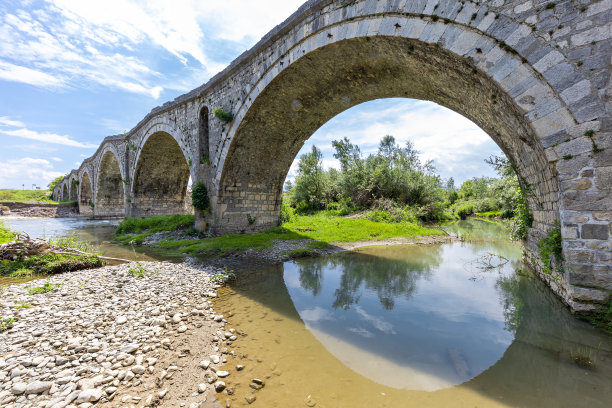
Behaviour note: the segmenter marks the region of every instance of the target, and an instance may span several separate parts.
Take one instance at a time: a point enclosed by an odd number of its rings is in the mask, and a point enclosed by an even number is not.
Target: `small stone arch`
[[[81,175],[79,185],[79,191],[80,189],[78,206],[80,215],[93,215],[94,202],[93,201],[93,190],[90,176],[88,170],[84,170]]]
[[[191,175],[190,168],[193,164],[191,159],[187,157],[177,140],[171,133],[161,130],[161,126],[155,126],[155,131],[148,134],[143,140],[138,152],[135,164],[132,188],[131,216],[136,217],[186,213],[188,209],[186,202],[188,183]]]
[[[100,154],[100,159],[98,165],[95,193],[94,214],[97,217],[121,217],[125,216],[125,183],[130,182],[124,178],[123,173],[117,153],[111,148],[106,148]]]
[[[61,198],[61,201],[68,201],[69,199],[69,191],[67,186],[67,182],[63,182]]]

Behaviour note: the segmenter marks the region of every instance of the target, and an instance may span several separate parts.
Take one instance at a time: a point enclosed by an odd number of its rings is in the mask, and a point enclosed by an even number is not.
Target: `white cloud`
[[[80,163],[82,162],[78,161],[74,163],[76,164],[75,165],[78,167],[82,164]]]
[[[52,157],[49,159],[55,162],[63,162],[63,159],[56,157]]]
[[[371,324],[378,330],[384,333],[389,334],[396,334],[392,324],[379,317],[368,314],[364,309],[357,305],[355,308],[356,311],[363,320]]]
[[[0,78],[8,81],[19,82],[42,87],[56,87],[64,85],[64,81],[61,79],[40,71],[0,61]]]
[[[53,166],[47,159],[23,158],[8,160],[0,163],[0,186],[4,188],[20,188],[24,184],[29,187],[33,184],[45,186],[53,179],[64,173],[53,171]]]
[[[329,311],[317,306],[311,309],[306,309],[299,312],[301,318],[308,324],[315,324],[322,321],[327,320],[334,320],[334,319],[330,311]]]
[[[37,141],[50,144],[57,144],[65,146],[83,148],[97,148],[98,145],[89,143],[85,143],[74,140],[67,136],[59,135],[45,132],[41,133],[36,131],[30,130],[25,127],[25,124],[19,121],[15,121],[5,116],[0,117],[0,133],[9,136]],[[16,128],[14,129],[5,129],[7,128]]]

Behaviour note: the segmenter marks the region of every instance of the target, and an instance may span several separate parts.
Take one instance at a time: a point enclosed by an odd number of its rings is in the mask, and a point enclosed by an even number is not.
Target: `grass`
[[[14,261],[4,260],[0,261],[0,276],[7,276],[17,278],[21,278],[29,276],[32,274],[43,275],[47,275],[59,273],[76,271],[80,270],[100,267],[104,265],[104,261],[96,256],[69,255],[49,253],[49,254],[26,257]]]
[[[22,190],[4,189],[0,189],[0,202],[9,202],[32,203],[36,203],[41,202],[51,204],[56,204],[59,203],[50,199],[51,192],[48,190]]]
[[[194,215],[172,215],[170,216],[161,216],[146,218],[126,218],[121,222],[116,231],[117,235],[124,234],[139,234],[146,231],[148,235],[158,232],[178,230],[187,228],[194,223]]]
[[[0,317],[0,332],[3,332],[13,327],[14,323],[16,322],[16,318],[13,317],[5,318]]]
[[[9,229],[0,221],[0,244],[8,243],[13,241],[15,237],[15,233]]]
[[[473,214],[477,216],[479,217],[490,218],[500,217],[502,216],[502,212],[500,211],[488,211],[486,212],[477,212]]]
[[[347,218],[322,214],[316,214],[307,216],[295,216],[281,227],[272,228],[259,233],[249,234],[231,234],[218,237],[198,240],[184,240],[167,238],[154,245],[161,248],[178,251],[189,254],[209,256],[222,256],[251,249],[260,250],[272,247],[275,240],[296,240],[311,239],[316,241],[309,244],[309,249],[324,248],[332,242],[345,242],[383,240],[395,237],[410,237],[430,235],[442,235],[441,231],[423,227],[410,222],[395,223],[376,222],[361,218]],[[186,216],[168,216],[137,220],[129,219],[125,226],[123,222],[118,228],[116,242],[125,243],[136,243],[143,240],[148,236],[156,232],[177,230],[180,225],[184,227],[192,223],[180,223],[181,218],[186,221]],[[127,232],[139,234],[137,235],[119,235]]]
[[[141,263],[138,262],[135,266],[129,268],[127,273],[137,278],[144,278],[146,275],[146,271],[144,267]]]
[[[43,294],[51,291],[55,289],[57,287],[56,286],[48,282],[46,282],[43,286],[37,287],[32,287],[28,290],[28,294],[31,295]]]
[[[15,306],[18,309],[30,309],[34,307],[31,303],[23,302],[22,302]]]
[[[601,344],[601,342],[596,350],[587,346],[577,346],[576,352],[570,351],[570,359],[577,365],[583,368],[592,370],[596,368],[597,362],[597,357]]]

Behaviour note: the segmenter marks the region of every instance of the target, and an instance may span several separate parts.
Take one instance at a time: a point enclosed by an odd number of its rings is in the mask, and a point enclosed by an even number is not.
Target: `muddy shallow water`
[[[226,382],[235,389],[232,406],[248,406],[244,396],[255,395],[257,399],[251,406],[272,407],[595,407],[612,407],[612,338],[584,322],[575,319],[538,279],[531,276],[521,262],[521,245],[509,242],[504,229],[497,224],[479,220],[468,220],[445,226],[448,232],[460,237],[459,241],[437,244],[369,247],[319,258],[311,258],[260,267],[237,264],[238,279],[220,291],[214,308],[228,317],[231,326],[244,333],[233,345],[237,357],[229,363],[244,365],[244,370],[233,373]],[[10,220],[7,225],[16,230],[24,230],[33,236],[75,233],[108,256],[132,259],[166,259],[169,255],[144,248],[133,250],[110,243],[117,222],[76,219],[38,220]],[[249,386],[253,378],[265,379],[265,387],[257,392]],[[576,363],[577,357],[588,358],[594,367],[586,368]]]

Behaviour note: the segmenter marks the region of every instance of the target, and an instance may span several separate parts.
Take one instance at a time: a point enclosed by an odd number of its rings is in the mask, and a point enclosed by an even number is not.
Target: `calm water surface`
[[[232,345],[238,358],[229,360],[229,365],[242,364],[246,369],[233,373],[226,382],[235,389],[232,406],[247,406],[244,397],[252,392],[248,385],[253,377],[265,378],[266,386],[257,393],[256,407],[351,407],[612,407],[612,338],[573,317],[539,280],[529,275],[521,262],[521,245],[510,242],[504,229],[497,224],[478,220],[468,220],[445,226],[448,232],[461,237],[463,241],[443,244],[363,248],[359,250],[316,259],[306,259],[255,269],[245,265],[239,272],[237,281],[221,290],[216,305],[238,331],[247,333]],[[110,244],[117,222],[77,219],[5,220],[12,229],[25,231],[34,236],[49,236],[75,233],[108,256],[141,260],[166,259],[168,255],[143,249],[138,252]],[[593,370],[580,367],[572,359],[580,350],[586,350],[596,364]]]

